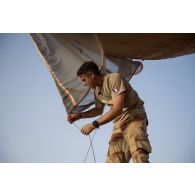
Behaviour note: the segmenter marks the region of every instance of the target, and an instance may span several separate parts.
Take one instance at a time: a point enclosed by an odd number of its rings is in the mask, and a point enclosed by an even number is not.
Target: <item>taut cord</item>
[[[94,140],[92,139],[91,141],[91,137],[89,133],[89,135],[90,145],[87,152],[86,156],[84,160],[84,164],[86,160],[86,158],[87,158],[90,147],[92,148],[92,151],[95,164],[96,162],[95,155],[92,142]],[[74,123],[73,123],[75,126],[76,127],[81,131],[81,129]],[[95,136],[95,133],[94,134]],[[94,139],[94,136],[93,137]]]
[[[85,157],[84,162],[85,163],[89,152],[92,145],[90,144],[88,148],[88,150]],[[93,135],[91,143],[92,142],[93,144],[93,140],[95,136],[97,128],[96,130],[95,128],[95,131]]]

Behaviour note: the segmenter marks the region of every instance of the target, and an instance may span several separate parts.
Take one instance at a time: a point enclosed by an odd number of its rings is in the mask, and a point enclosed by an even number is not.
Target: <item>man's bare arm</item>
[[[85,112],[80,113],[80,118],[88,118],[95,117],[102,114],[104,109],[104,104],[103,104],[99,102],[97,104],[96,102],[96,107],[93,108]]]
[[[101,125],[105,124],[111,121],[121,114],[123,110],[124,104],[124,97],[125,93],[123,91],[122,93],[113,98],[113,105],[111,109],[106,113],[98,119],[97,120],[100,126]]]
[[[96,105],[95,108],[93,108],[85,112],[79,113],[73,113],[68,115],[67,120],[71,123],[72,123],[82,118],[88,118],[95,117],[102,114],[103,113],[104,107],[105,105],[98,101],[96,101]]]

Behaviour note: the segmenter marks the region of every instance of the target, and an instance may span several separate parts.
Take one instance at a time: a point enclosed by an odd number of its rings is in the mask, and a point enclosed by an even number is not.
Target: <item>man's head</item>
[[[83,63],[80,68],[79,68],[77,72],[77,77],[78,75],[84,84],[84,86],[86,86],[90,87],[95,88],[97,81],[96,83],[96,78],[100,75],[101,75],[98,67],[94,62],[90,61]]]

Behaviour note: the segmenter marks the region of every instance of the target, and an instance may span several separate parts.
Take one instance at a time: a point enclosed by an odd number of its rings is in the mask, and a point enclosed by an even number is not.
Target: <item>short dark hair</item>
[[[98,67],[95,63],[91,61],[86,61],[88,62],[84,62],[78,70],[77,72],[77,76],[81,76],[80,75],[88,73],[90,71],[98,75],[100,75],[100,72]]]

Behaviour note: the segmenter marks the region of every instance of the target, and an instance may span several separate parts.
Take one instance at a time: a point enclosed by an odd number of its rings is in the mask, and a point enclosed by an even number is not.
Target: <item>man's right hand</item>
[[[80,114],[78,113],[72,113],[68,115],[67,120],[68,122],[72,124],[73,123],[79,119],[80,119]]]

